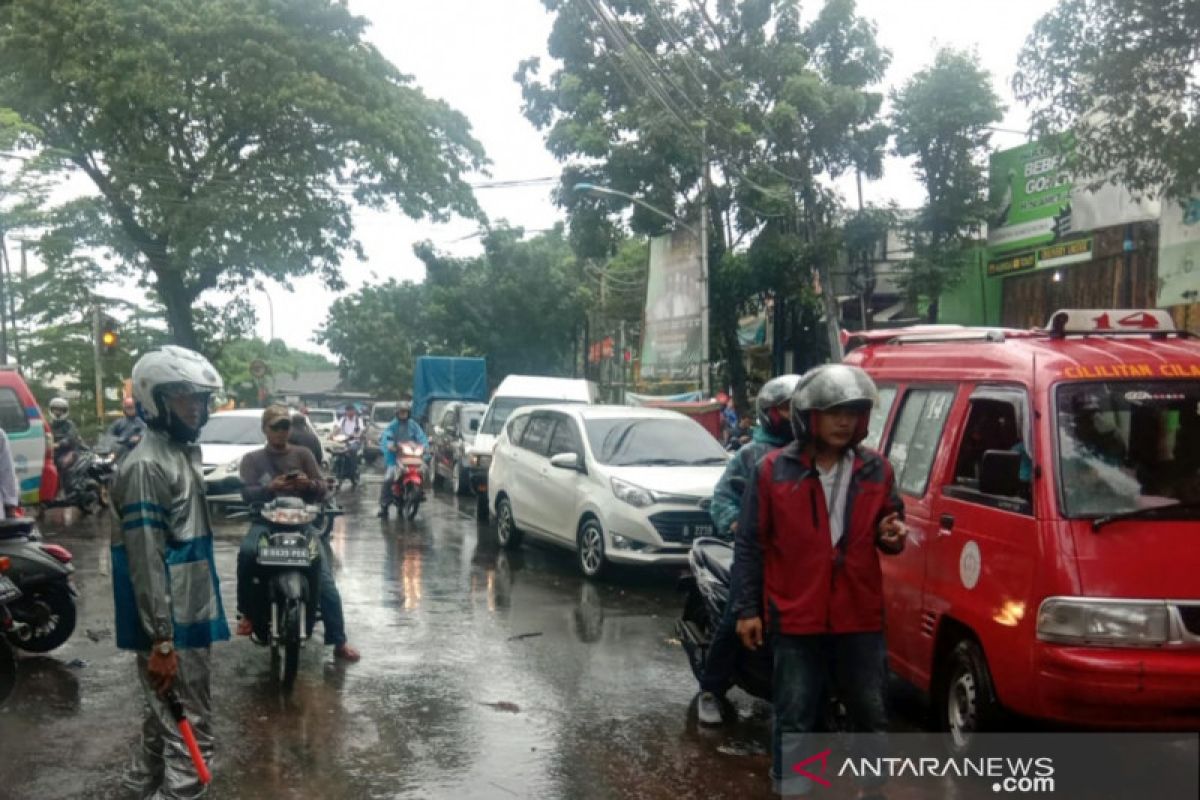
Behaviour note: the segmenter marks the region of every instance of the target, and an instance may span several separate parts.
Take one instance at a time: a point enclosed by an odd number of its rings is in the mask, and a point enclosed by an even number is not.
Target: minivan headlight
[[[472,453],[469,457],[469,462],[471,467],[485,468],[485,469],[489,467],[493,456],[486,454]]]
[[[240,457],[230,462],[224,467],[227,472],[238,472],[240,468],[241,457]]]
[[[1150,601],[1099,601],[1082,598],[1050,598],[1042,603],[1038,616],[1037,635],[1040,640],[1065,644],[1104,646],[1155,646],[1167,643],[1169,636],[1169,613],[1166,603]]]
[[[648,490],[617,478],[612,478],[611,483],[613,492],[616,498],[638,508],[643,508],[652,505],[655,501],[653,493]]]

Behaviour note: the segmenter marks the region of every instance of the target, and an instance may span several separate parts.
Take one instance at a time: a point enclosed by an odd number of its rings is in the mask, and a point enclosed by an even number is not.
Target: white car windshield
[[[682,466],[719,465],[726,463],[727,455],[715,439],[696,422],[686,419],[632,418],[588,419],[585,426],[595,461],[612,466]]]
[[[307,414],[310,423],[315,424],[328,424],[334,422],[335,416],[333,410],[314,410],[310,409]]]
[[[201,444],[257,445],[265,443],[265,436],[261,428],[261,419],[257,416],[228,416],[216,415],[211,418],[201,431],[197,441]]]
[[[1194,509],[1200,501],[1200,381],[1164,381],[1160,382],[1123,382],[1066,384],[1057,390],[1057,407],[1059,479],[1062,490],[1064,515],[1071,518],[1128,513],[1157,507],[1186,506]]]
[[[571,403],[567,401],[542,398],[520,397],[505,397],[494,399],[488,412],[480,426],[479,433],[497,436],[512,413],[521,408],[533,405],[542,405],[556,403]]]

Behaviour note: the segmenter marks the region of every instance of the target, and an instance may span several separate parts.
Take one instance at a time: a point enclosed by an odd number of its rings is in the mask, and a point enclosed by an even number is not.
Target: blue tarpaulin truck
[[[488,390],[485,359],[467,357],[421,356],[416,359],[413,388],[413,418],[419,421],[427,431],[438,421],[446,404],[455,400],[479,402],[487,402]]]

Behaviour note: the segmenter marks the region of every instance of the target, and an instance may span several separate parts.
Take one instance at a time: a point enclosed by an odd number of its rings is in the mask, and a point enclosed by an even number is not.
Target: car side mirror
[[[562,469],[580,472],[584,471],[579,454],[573,453],[561,453],[551,457],[550,462],[551,466]]]
[[[1020,495],[1020,470],[1022,457],[1022,453],[1005,450],[989,450],[984,452],[981,460],[979,490],[983,494],[1006,497],[1016,497]]]
[[[470,432],[474,433],[478,431],[480,424],[480,419],[471,419],[469,423],[469,428]]]

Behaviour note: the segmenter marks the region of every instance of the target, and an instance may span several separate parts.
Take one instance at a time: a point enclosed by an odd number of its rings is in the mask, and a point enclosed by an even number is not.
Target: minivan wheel
[[[577,540],[577,546],[578,562],[581,570],[586,577],[593,578],[598,577],[605,569],[607,562],[605,553],[603,529],[598,520],[589,517],[580,528]]]
[[[522,532],[517,528],[510,503],[507,497],[501,497],[497,504],[497,538],[500,545],[506,548],[515,548],[521,543]]]
[[[956,645],[947,658],[939,691],[935,695],[935,711],[939,728],[949,734],[948,745],[954,754],[967,754],[972,751],[975,734],[993,729],[1000,718],[1001,712],[988,666],[982,650],[976,642],[965,638]]]

